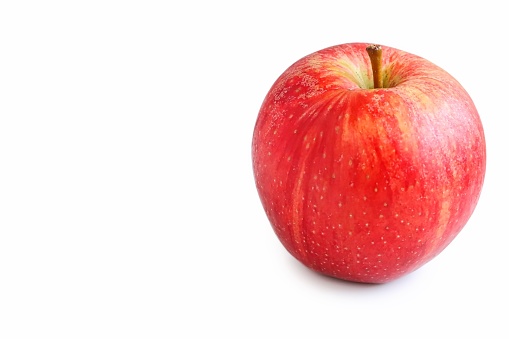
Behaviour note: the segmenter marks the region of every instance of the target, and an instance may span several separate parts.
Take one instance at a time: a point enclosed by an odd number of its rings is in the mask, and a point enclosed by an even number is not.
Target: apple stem
[[[371,44],[366,49],[370,59],[372,68],[374,88],[383,88],[382,64],[382,49],[381,45]]]

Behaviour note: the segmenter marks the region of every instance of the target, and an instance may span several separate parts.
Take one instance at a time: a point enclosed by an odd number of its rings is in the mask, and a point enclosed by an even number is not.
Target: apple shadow
[[[395,280],[385,283],[364,283],[338,279],[313,270],[307,267],[290,256],[288,259],[289,264],[299,277],[314,284],[318,284],[320,287],[337,292],[353,292],[374,291],[392,289],[399,287],[402,284],[406,284],[416,276],[416,271],[410,273]]]

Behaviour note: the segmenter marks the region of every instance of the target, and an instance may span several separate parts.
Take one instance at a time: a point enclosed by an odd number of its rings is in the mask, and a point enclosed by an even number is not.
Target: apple
[[[385,283],[401,277],[421,267],[442,252],[464,227],[477,205],[484,180],[486,167],[486,144],[481,120],[472,99],[458,81],[440,67],[421,57],[391,47],[362,43],[348,43],[331,47],[309,54],[293,64],[276,80],[263,101],[255,124],[252,142],[252,161],[255,183],[263,208],[277,237],[290,254],[313,271],[343,280],[365,283]]]

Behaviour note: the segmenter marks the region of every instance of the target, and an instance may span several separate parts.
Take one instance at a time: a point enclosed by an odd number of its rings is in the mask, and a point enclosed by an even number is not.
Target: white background
[[[406,1],[127,1],[3,1],[0,5],[0,338],[463,338],[508,338],[508,197],[508,72],[507,13],[502,1],[461,2],[427,1],[420,4]],[[417,54],[444,68],[463,84],[476,104],[486,132],[488,164],[484,189],[476,211],[462,232],[442,254],[417,271],[390,284],[364,285],[343,282],[314,274],[295,261],[277,240],[262,210],[252,177],[250,152],[252,132],[260,104],[275,79],[294,61],[319,49],[347,42],[376,42]]]

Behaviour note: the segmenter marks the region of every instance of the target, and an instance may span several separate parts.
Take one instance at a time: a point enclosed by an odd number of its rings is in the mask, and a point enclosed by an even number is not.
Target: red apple
[[[289,67],[274,83],[263,102],[255,125],[252,143],[252,154],[254,177],[261,202],[275,233],[289,253],[310,269],[339,279],[367,283],[382,283],[394,280],[415,270],[431,260],[449,245],[467,223],[479,199],[486,169],[486,148],[482,124],[474,103],[464,88],[447,72],[423,58],[391,47],[361,43],[350,43],[327,48],[306,56]]]

